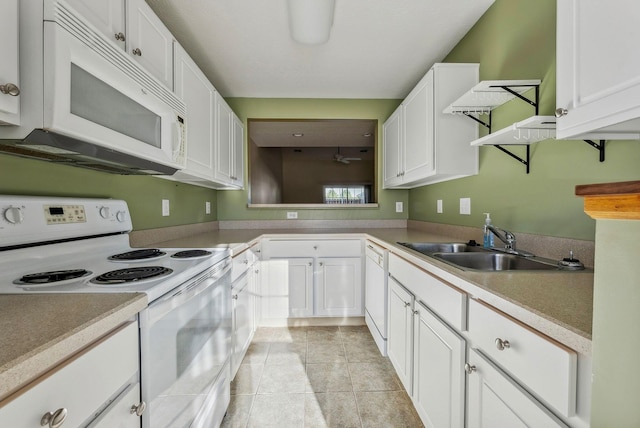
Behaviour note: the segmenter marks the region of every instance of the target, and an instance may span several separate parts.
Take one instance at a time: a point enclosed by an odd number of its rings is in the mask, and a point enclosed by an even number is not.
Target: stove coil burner
[[[114,255],[107,258],[110,260],[122,261],[139,260],[143,260],[160,257],[166,254],[166,253],[157,249],[140,249]]]
[[[44,272],[25,275],[15,282],[25,284],[45,284],[80,278],[91,274],[91,272],[84,269],[72,269],[70,270],[65,270]]]
[[[191,258],[203,257],[211,255],[213,253],[210,251],[198,249],[194,249],[196,250],[188,250],[180,251],[172,255],[171,257],[174,258],[182,259]]]
[[[110,271],[100,275],[90,281],[97,284],[121,284],[144,280],[157,277],[165,276],[170,274],[174,271],[171,269],[159,266],[151,266],[147,267],[137,267]]]

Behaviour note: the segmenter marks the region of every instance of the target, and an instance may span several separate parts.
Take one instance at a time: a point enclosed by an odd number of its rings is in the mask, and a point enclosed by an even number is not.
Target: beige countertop
[[[487,273],[462,270],[398,246],[395,242],[462,242],[450,237],[414,229],[297,229],[293,230],[267,229],[245,229],[241,230],[223,229],[183,238],[155,243],[162,247],[210,247],[228,244],[233,253],[238,253],[260,238],[286,235],[291,238],[301,238],[319,234],[338,237],[367,237],[407,260],[476,298],[486,301],[503,312],[582,354],[591,355],[591,343],[593,300],[593,271],[569,272],[503,272]]]
[[[114,293],[112,294],[52,294],[0,295],[0,400],[42,374],[133,317],[148,305],[146,295],[137,293]]]

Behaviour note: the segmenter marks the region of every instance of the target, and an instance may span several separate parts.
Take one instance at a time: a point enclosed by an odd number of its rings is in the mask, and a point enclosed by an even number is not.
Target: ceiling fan
[[[348,157],[343,156],[345,155],[340,154],[340,148],[338,148],[338,152],[334,155],[334,161],[339,162],[345,164],[349,164],[351,160],[352,161],[360,161],[361,159],[362,158]]]

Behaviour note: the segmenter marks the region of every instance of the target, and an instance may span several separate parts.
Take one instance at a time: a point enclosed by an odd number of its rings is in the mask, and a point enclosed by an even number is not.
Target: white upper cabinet
[[[221,96],[217,92],[215,98],[216,122],[216,127],[217,131],[214,160],[215,164],[215,181],[221,184],[221,189],[241,189],[244,185],[243,177],[244,173],[244,126]]]
[[[127,0],[127,14],[128,30],[127,51],[136,58],[139,63],[169,88],[173,89],[173,36],[151,9],[144,0]]]
[[[188,111],[188,119],[186,128],[187,150],[185,171],[178,171],[187,181],[191,175],[193,180],[204,179],[203,181],[211,181],[214,177],[214,163],[215,117],[214,113],[215,89],[193,61],[180,45],[175,43],[175,92],[186,104]]]
[[[87,21],[95,27],[99,31],[105,35],[108,39],[121,46],[125,50],[126,33],[125,20],[125,0],[67,0],[67,3],[74,9]]]
[[[637,46],[640,39],[640,27],[637,22],[640,11],[640,3],[633,0],[615,0],[604,2],[569,0],[557,0],[557,83],[556,96],[557,138],[640,139],[640,57],[637,53]]]
[[[2,47],[3,57],[0,63],[0,124],[20,125],[20,105],[19,58],[19,21],[18,0],[9,0],[4,2],[2,7],[4,16],[3,23],[0,27],[0,46]]]
[[[435,64],[410,93],[401,105],[383,125],[384,188],[411,188],[477,174],[478,170],[478,152],[476,147],[471,147],[469,143],[478,137],[477,124],[462,117],[444,114],[443,110],[469,88],[478,82],[478,64]]]

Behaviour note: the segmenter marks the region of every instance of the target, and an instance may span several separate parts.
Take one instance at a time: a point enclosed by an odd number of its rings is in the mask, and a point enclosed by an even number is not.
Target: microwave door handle
[[[179,116],[176,121],[172,122],[172,160],[175,162],[179,162],[184,155],[184,132],[183,126],[180,121],[181,119]]]

